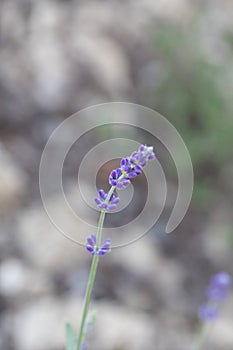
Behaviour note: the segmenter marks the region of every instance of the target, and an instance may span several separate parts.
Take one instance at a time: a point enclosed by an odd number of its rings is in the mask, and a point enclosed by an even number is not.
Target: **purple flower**
[[[127,158],[123,158],[121,161],[121,169],[124,174],[125,172],[125,175],[126,179],[130,179],[134,178],[139,175],[140,175],[142,170],[140,166],[138,164],[134,164],[134,161],[129,157]]]
[[[86,350],[87,348],[87,347],[86,343],[82,343],[81,346],[81,350]]]
[[[138,151],[132,153],[130,158],[133,163],[138,165],[143,168],[144,167],[146,166],[148,161],[150,160],[154,160],[155,159],[155,155],[153,151],[153,147],[152,146],[140,145]]]
[[[212,320],[217,318],[218,316],[218,311],[217,306],[210,303],[205,303],[207,304],[203,304],[199,310],[199,315],[200,319],[204,321],[208,320]]]
[[[149,147],[145,145],[141,145],[137,151],[132,153],[132,156],[121,159],[120,167],[111,171],[109,178],[109,183],[112,187],[116,187],[118,189],[125,189],[130,183],[130,179],[134,178],[142,173],[142,168],[146,166],[147,162],[154,159],[155,157],[152,146]],[[102,189],[98,191],[98,197],[94,199],[99,209],[108,211],[112,211],[116,209],[118,202],[119,204],[119,199],[113,192],[109,199],[108,197],[108,193],[105,193]]]
[[[86,249],[93,254],[94,254],[95,250],[96,242],[96,236],[93,234],[87,238]]]
[[[110,251],[111,247],[111,243],[110,239],[108,239],[104,240],[99,248],[97,247],[96,242],[96,236],[93,234],[87,238],[86,249],[93,255],[104,255]]]
[[[103,241],[100,247],[96,253],[98,255],[104,255],[110,251],[111,247],[111,243],[110,239],[107,239]]]
[[[141,145],[138,149],[138,151],[133,152],[130,157],[123,158],[121,161],[121,169],[124,174],[125,172],[125,178],[128,179],[134,178],[142,173],[142,168],[146,166],[148,161],[151,160],[155,159],[155,155],[153,151],[153,147],[151,146],[149,147],[145,145]]]
[[[208,287],[206,292],[208,299],[206,303],[202,305],[199,311],[199,316],[202,320],[206,321],[208,320],[215,319],[218,315],[218,310],[220,302],[223,301],[226,297],[230,287],[232,283],[232,279],[230,275],[224,272],[220,272],[212,277],[210,283],[209,287]]]
[[[108,201],[107,200],[108,193],[105,193],[102,189],[98,191],[98,197],[94,199],[99,209],[104,209],[107,211],[112,211],[116,209],[117,205],[119,202],[119,197],[116,197],[114,193],[113,192]]]
[[[126,178],[125,177],[119,178],[123,175],[122,170],[123,169],[118,168],[114,170],[110,173],[109,180],[109,184],[112,186],[116,186],[116,188],[121,189],[125,189],[130,183],[130,181]]]
[[[232,279],[231,276],[224,272],[220,272],[212,277],[210,284],[207,290],[207,294],[208,298],[213,300],[220,301],[225,299],[227,295],[229,288],[230,287],[232,283]]]

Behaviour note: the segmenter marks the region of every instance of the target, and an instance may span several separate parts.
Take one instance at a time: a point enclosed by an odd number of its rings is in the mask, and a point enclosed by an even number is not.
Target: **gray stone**
[[[0,144],[0,170],[1,168],[0,175],[0,199],[1,197],[0,206],[0,214],[5,214],[12,210],[14,210],[18,207],[20,203],[20,199],[21,199],[24,192],[27,178],[26,175],[17,163],[13,160],[11,156],[6,150],[2,144]]]
[[[25,298],[32,297],[49,294],[54,291],[54,287],[50,278],[41,272],[35,269],[29,267],[22,261],[18,259],[12,258],[3,262],[0,267],[0,293],[7,298],[16,300],[16,298]]]

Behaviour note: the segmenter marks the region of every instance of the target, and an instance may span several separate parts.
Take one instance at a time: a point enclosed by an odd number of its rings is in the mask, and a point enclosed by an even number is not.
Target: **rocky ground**
[[[155,59],[151,42],[152,29],[162,21],[171,21],[186,27],[199,9],[198,4],[186,0],[134,1],[63,1],[3,0],[0,5],[0,101],[1,105],[0,118],[0,221],[0,348],[6,350],[55,350],[64,349],[64,323],[68,319],[77,330],[80,319],[80,315],[91,259],[84,249],[63,237],[49,221],[40,198],[38,179],[39,162],[43,148],[50,134],[59,123],[74,112],[92,104],[116,100],[149,103],[143,92],[156,87],[162,77],[159,64]],[[233,274],[232,242],[229,238],[233,225],[230,191],[227,195],[219,195],[203,210],[193,204],[181,225],[172,236],[165,236],[162,223],[156,226],[144,238],[129,246],[114,250],[101,261],[93,295],[93,306],[97,311],[97,320],[93,334],[90,338],[90,349],[103,350],[140,350],[145,348],[149,350],[188,350],[198,326],[197,309],[204,299],[205,289],[212,273],[223,269]],[[232,1],[223,0],[220,6],[218,1],[206,1],[201,5],[207,9],[206,20],[199,25],[200,44],[210,56],[219,62],[223,59],[221,55],[211,54],[220,51],[222,31],[231,26]],[[233,346],[233,293],[221,310],[221,317],[211,328],[205,346],[207,350],[231,350]],[[51,200],[55,209],[59,212],[61,197],[51,194]],[[63,218],[70,226],[75,225],[65,212]],[[67,180],[72,193],[73,179],[67,175]],[[75,228],[82,231],[82,226]]]

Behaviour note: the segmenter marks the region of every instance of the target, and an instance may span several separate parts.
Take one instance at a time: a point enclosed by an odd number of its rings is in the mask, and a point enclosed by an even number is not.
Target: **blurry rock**
[[[53,284],[51,280],[46,276],[37,270],[30,268],[23,262],[17,259],[8,259],[1,264],[0,269],[0,293],[4,296],[9,298],[14,297],[14,298],[19,297],[29,297],[47,294],[53,292]]]
[[[233,224],[232,217],[232,209],[230,205],[222,205],[212,210],[212,211],[208,221],[208,224],[202,236],[202,245],[204,253],[213,264],[217,266],[222,266],[222,270],[224,267],[229,265],[229,261],[233,262],[232,257],[232,250],[229,233]]]
[[[13,320],[13,332],[14,342],[17,346],[17,350],[37,350],[60,349],[64,348],[65,338],[65,322],[69,320],[76,329],[78,328],[78,323],[82,308],[82,303],[78,300],[73,302],[67,301],[63,301],[53,298],[44,298],[22,306],[16,314]]]
[[[171,5],[168,0],[155,2],[151,0],[137,1],[132,5],[130,1],[87,1],[66,2],[38,1],[26,0],[22,1],[10,0],[1,4],[0,18],[2,34],[2,50],[0,72],[2,93],[0,95],[2,117],[7,124],[20,123],[30,120],[43,109],[47,112],[64,112],[67,108],[72,110],[92,104],[113,99],[127,98],[132,96],[133,91],[131,63],[128,51],[129,47],[133,58],[136,51],[139,44],[147,40],[150,25],[154,23],[155,17],[166,17],[181,20],[189,16],[191,4],[184,0],[173,0]],[[127,21],[123,18],[127,12]]]
[[[0,206],[0,215],[1,213],[5,214],[12,210],[16,209],[19,204],[20,200],[25,188],[26,180],[26,175],[23,171],[13,160],[10,155],[0,143],[0,170],[1,168],[0,175],[0,199],[1,197]]]
[[[135,274],[150,278],[154,272],[156,261],[157,263],[157,257],[155,251],[154,245],[152,245],[150,239],[145,236],[139,240],[125,247],[117,249],[112,252],[111,257],[109,254],[108,258],[112,260],[116,263],[122,265]]]
[[[31,16],[30,25],[31,28],[28,43],[28,49],[30,53],[30,63],[33,74],[33,83],[34,87],[33,92],[33,96],[36,102],[42,107],[52,111],[61,108],[65,105],[67,98],[67,84],[72,80],[72,76],[69,75],[68,66],[69,61],[66,57],[66,52],[64,43],[59,36],[61,28],[65,21],[65,13],[62,5],[55,2],[41,1],[43,2],[35,2]]]
[[[144,349],[153,350],[156,339],[157,333],[154,322],[153,322],[152,318],[142,313],[138,313],[123,307],[108,303],[103,303],[96,305],[97,313],[96,330],[92,339],[93,348],[100,350],[118,349],[125,350],[129,349],[134,350],[139,350]]]
[[[71,267],[78,267],[90,259],[84,247],[80,247],[79,245],[72,242],[62,235],[49,219],[43,206],[41,205],[35,205],[35,206],[20,212],[18,218],[19,242],[26,258],[35,266],[50,271],[65,271]],[[71,228],[78,233],[78,237],[85,239],[86,227],[78,227],[75,219],[69,207],[64,208],[62,199],[61,197],[53,195],[50,200],[54,211],[64,223],[66,227]]]
[[[61,300],[48,298],[44,298],[33,304],[29,303],[19,310],[16,314],[13,321],[13,332],[15,344],[17,344],[17,350],[36,350],[59,349],[64,348],[64,322],[69,320],[77,334],[82,310],[82,302],[79,300]],[[155,330],[151,318],[142,314],[133,312],[119,306],[103,302],[94,306],[97,311],[97,319],[94,330],[89,339],[90,348],[101,350],[127,349],[136,350],[140,350],[143,348],[150,350],[154,350],[154,340]]]
[[[128,246],[114,251],[108,256],[106,258],[114,261],[114,263],[122,266],[129,271],[129,276],[134,275],[134,279],[140,279],[150,290],[144,291],[144,297],[149,296],[153,301],[152,303],[155,308],[158,303],[163,302],[166,307],[169,307],[170,311],[180,312],[184,311],[187,300],[183,297],[184,290],[182,290],[182,286],[185,274],[185,268],[176,260],[172,259],[170,260],[161,253],[158,246],[153,244],[150,236],[148,235]],[[123,296],[126,301],[130,298],[129,303],[131,304],[134,299],[134,306],[139,296],[137,291],[135,291],[136,299],[132,294],[132,298],[129,294],[130,290],[130,285],[125,289],[123,285],[119,290],[120,295]],[[147,300],[147,304],[151,303],[151,299]]]
[[[220,318],[216,323],[214,327],[214,332],[211,332],[211,336],[208,341],[211,345],[210,349],[215,347],[216,345],[216,349],[232,350],[233,346],[233,331],[232,333],[233,325],[233,321],[228,319],[222,319]]]
[[[128,91],[130,86],[129,75],[129,68],[128,63],[120,46],[115,42],[109,38],[98,35],[90,35],[90,33],[80,33],[75,38],[73,45],[76,53],[79,64],[77,68],[77,73],[80,78],[84,71],[88,72],[87,80],[88,82],[88,76],[94,85],[99,86],[104,91],[114,97],[123,96]]]
[[[233,331],[232,333],[233,325],[233,291],[231,288],[229,296],[227,298],[223,303],[220,308],[219,313],[219,317],[216,321],[214,325],[214,330],[209,338],[209,343],[210,343],[212,347],[216,346],[216,349],[227,349],[231,350],[233,347]]]

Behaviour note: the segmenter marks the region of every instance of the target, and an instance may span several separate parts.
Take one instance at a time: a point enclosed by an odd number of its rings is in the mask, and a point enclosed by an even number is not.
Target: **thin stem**
[[[207,323],[205,322],[204,321],[201,325],[200,329],[197,335],[193,345],[190,350],[200,350],[201,347],[203,343],[207,328]]]
[[[94,283],[95,278],[98,264],[99,260],[99,255],[95,254],[94,253],[91,267],[87,286],[86,291],[84,302],[84,305],[82,317],[81,324],[78,337],[77,350],[81,350],[81,347],[84,333],[84,329],[88,312],[90,301]],[[101,235],[103,227],[106,211],[101,209],[101,213],[99,219],[96,238],[96,243],[97,247],[99,247],[101,243]],[[116,187],[117,186],[112,186],[109,191],[105,202],[109,202],[110,199]],[[126,175],[122,174],[119,178],[118,181],[120,181]]]
[[[83,312],[82,317],[81,324],[78,337],[77,350],[80,350],[80,348],[82,344],[84,329],[87,316],[91,297],[92,292],[95,278],[98,264],[99,260],[99,255],[94,254],[90,271],[89,278],[86,290],[86,294],[85,295]],[[106,211],[102,209],[99,219],[97,233],[97,246],[98,248],[101,242],[101,235],[103,227]],[[109,191],[106,201],[109,201],[110,198],[115,189],[115,186],[112,186]]]
[[[82,341],[84,328],[88,311],[89,307],[90,300],[92,292],[94,282],[98,264],[99,260],[99,256],[98,255],[94,255],[93,258],[90,273],[87,287],[86,292],[84,306],[83,311],[81,324],[79,333],[77,346],[77,350],[80,350],[81,348]]]
[[[101,235],[104,221],[106,212],[104,211],[106,210],[102,210],[100,216],[98,226],[96,238],[96,243],[97,247],[99,247],[101,242]]]

